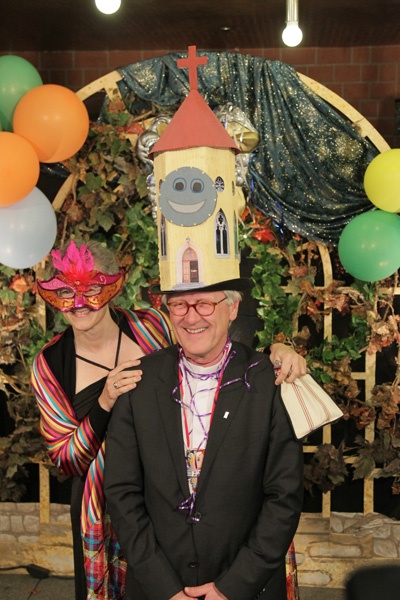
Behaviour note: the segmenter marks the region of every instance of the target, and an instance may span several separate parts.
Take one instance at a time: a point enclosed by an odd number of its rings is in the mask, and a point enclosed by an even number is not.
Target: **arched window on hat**
[[[166,258],[167,256],[166,232],[166,223],[164,215],[161,215],[160,224],[160,254],[162,258]]]
[[[215,223],[215,250],[217,256],[229,256],[229,236],[228,225],[226,217],[223,210],[219,210],[216,216]]]

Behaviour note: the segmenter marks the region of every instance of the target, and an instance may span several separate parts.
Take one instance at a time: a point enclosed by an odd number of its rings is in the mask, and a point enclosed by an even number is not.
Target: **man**
[[[119,398],[108,430],[105,473],[105,490],[109,513],[128,564],[126,600],[184,600],[188,598],[203,598],[207,600],[286,600],[285,555],[296,530],[302,506],[303,462],[301,443],[294,438],[280,398],[279,387],[275,386],[273,369],[267,357],[229,339],[228,325],[237,317],[240,295],[237,291],[225,290],[218,284],[206,290],[186,293],[169,293],[166,297],[177,345],[143,358],[141,364],[143,375],[140,387]]]

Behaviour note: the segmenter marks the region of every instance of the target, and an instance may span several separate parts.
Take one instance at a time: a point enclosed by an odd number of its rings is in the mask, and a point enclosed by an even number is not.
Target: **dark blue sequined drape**
[[[361,137],[349,121],[302,83],[293,67],[287,64],[235,53],[200,53],[208,57],[208,64],[198,69],[199,90],[212,109],[229,102],[242,109],[259,132],[261,143],[252,154],[248,174],[248,186],[252,203],[276,222],[308,239],[336,244],[345,225],[355,216],[374,207],[364,193],[363,178],[367,166],[379,152],[372,143]],[[178,69],[176,62],[183,54],[173,53],[162,57],[129,65],[118,70],[124,79],[119,86],[124,97],[131,91],[142,101],[162,107],[177,107],[187,94],[189,89],[187,69]]]

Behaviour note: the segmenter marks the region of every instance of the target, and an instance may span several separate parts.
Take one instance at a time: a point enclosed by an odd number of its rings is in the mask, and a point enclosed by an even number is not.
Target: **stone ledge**
[[[324,518],[319,514],[303,514],[295,538],[300,585],[305,586],[327,588],[343,588],[348,574],[358,568],[390,563],[400,558],[400,523],[377,513],[366,515],[355,513],[335,513],[329,518]],[[0,567],[13,567],[23,564],[37,564],[49,569],[53,575],[73,576],[72,538],[68,505],[50,505],[50,523],[39,523],[39,504],[0,503]],[[18,532],[11,530],[13,522]]]

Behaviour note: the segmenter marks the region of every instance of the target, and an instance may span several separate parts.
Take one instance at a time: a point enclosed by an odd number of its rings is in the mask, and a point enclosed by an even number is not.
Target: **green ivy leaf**
[[[361,451],[358,455],[353,465],[354,470],[353,475],[353,479],[363,479],[371,474],[375,467],[375,462],[370,452],[366,451]]]
[[[137,190],[141,199],[146,198],[148,194],[147,181],[147,175],[144,173],[140,173],[136,179],[135,181],[136,187]]]
[[[92,173],[88,173],[86,179],[86,183],[85,190],[92,192],[102,188],[103,184],[102,178],[99,176],[95,175]]]

